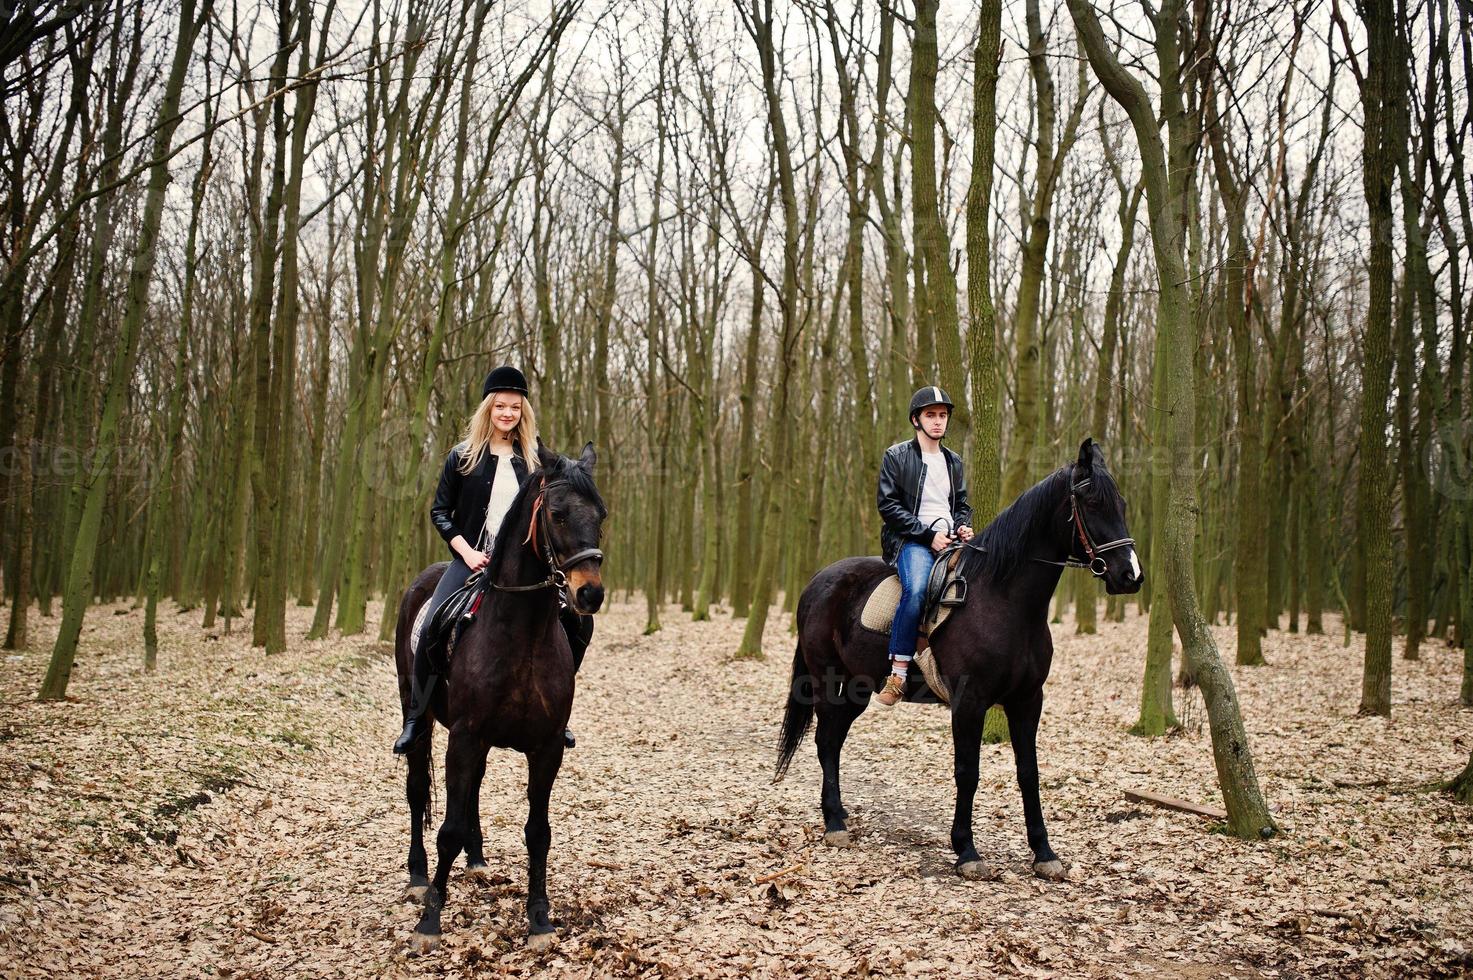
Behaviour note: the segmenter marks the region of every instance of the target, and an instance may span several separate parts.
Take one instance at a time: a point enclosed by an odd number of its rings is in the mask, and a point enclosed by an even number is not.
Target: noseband
[[[1073,567],[1087,567],[1094,576],[1102,578],[1106,572],[1106,563],[1100,556],[1103,552],[1134,545],[1134,539],[1130,537],[1121,538],[1099,544],[1095,543],[1088,529],[1078,502],[1078,491],[1090,485],[1091,480],[1087,478],[1077,483],[1072,483],[1070,487],[1070,501],[1071,515],[1070,519],[1074,526],[1078,540],[1083,547],[1087,561],[1081,561],[1073,557],[1072,544],[1070,556],[1063,564]]]
[[[558,480],[543,483],[534,502],[527,536],[521,544],[530,544],[534,555],[548,564],[549,574],[547,578],[535,584],[522,586],[506,586],[490,583],[492,589],[505,592],[529,592],[549,588],[564,589],[567,584],[567,571],[581,562],[592,560],[602,561],[605,555],[599,548],[585,548],[564,559],[558,555],[550,534],[545,527],[547,516],[545,505],[547,491],[553,487],[565,485],[568,481]]]

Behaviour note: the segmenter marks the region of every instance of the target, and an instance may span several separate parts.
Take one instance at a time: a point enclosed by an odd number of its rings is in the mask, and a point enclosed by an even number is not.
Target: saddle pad
[[[862,610],[860,622],[864,629],[883,634],[889,634],[901,594],[901,585],[897,575],[891,575],[880,581],[868,597]],[[934,622],[928,622],[923,610],[920,633],[927,636],[940,626],[949,616],[952,610],[951,606],[939,605],[935,613]]]
[[[918,653],[913,662],[920,670],[927,685],[937,696],[943,704],[950,705],[951,699],[951,692],[935,661],[933,652],[929,648]]]
[[[422,634],[431,610],[431,605],[428,601],[420,605],[411,630],[410,646],[411,656],[416,655],[421,641]]]
[[[447,664],[455,636],[456,625],[461,621],[473,617],[478,606],[481,593],[480,571],[471,575],[463,585],[444,599],[438,608],[433,608],[430,602],[423,603],[416,615],[411,634],[411,652],[417,655],[418,649],[427,637],[437,637],[445,640],[443,656]]]

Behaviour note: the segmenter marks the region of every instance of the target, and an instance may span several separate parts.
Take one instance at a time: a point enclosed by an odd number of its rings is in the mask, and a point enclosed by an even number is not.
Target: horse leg
[[[852,686],[831,675],[823,678],[822,693],[816,707],[816,725],[815,740],[822,772],[821,806],[825,825],[824,843],[843,848],[852,842],[846,823],[848,813],[842,804],[840,788],[840,761],[841,751],[852,723],[867,707],[869,694],[866,686],[863,694],[852,697]],[[820,686],[815,684],[815,695]]]
[[[979,711],[967,710],[958,706],[952,713],[956,797],[951,842],[956,856],[955,869],[964,878],[974,879],[986,877],[988,872],[975,847],[972,822],[975,793],[979,778],[979,760],[985,708]]]
[[[406,797],[411,811],[411,840],[407,865],[410,879],[405,896],[414,901],[422,901],[429,885],[426,853],[423,840],[424,824],[428,818],[432,775],[432,733],[414,744],[407,755]]]
[[[1064,880],[1066,871],[1049,844],[1039,796],[1039,779],[1036,748],[1036,736],[1042,707],[1043,695],[1040,689],[1028,697],[1004,706],[1008,720],[1015,759],[1017,779],[1023,802],[1028,842],[1034,856],[1033,870],[1038,877],[1053,881]]]
[[[424,910],[411,938],[411,950],[421,953],[428,952],[438,945],[441,932],[441,911],[445,903],[450,870],[466,843],[474,797],[478,792],[488,750],[469,737],[451,730],[446,753],[446,791],[445,816],[437,836],[438,863],[435,876],[424,896]]]
[[[489,871],[483,852],[483,831],[479,808],[481,786],[484,776],[484,763],[480,768],[480,774],[476,780],[476,789],[470,798],[470,812],[468,820],[465,848],[466,860],[466,872],[468,876],[477,877],[487,875]]]
[[[545,949],[555,944],[556,936],[549,919],[550,906],[546,890],[546,862],[551,838],[548,811],[551,790],[561,765],[564,749],[561,737],[544,748],[528,754],[529,774],[527,794],[529,807],[524,832],[529,861],[527,911],[529,928],[528,949]]]

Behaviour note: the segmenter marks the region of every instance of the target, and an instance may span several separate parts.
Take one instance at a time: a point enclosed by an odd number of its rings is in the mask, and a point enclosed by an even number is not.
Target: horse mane
[[[1067,494],[1074,477],[1074,464],[1069,464],[1059,468],[1020,495],[1014,502],[998,514],[976,537],[963,552],[962,572],[967,579],[1001,584],[1014,574],[1026,559],[1025,547],[1034,535],[1045,530],[1060,497]],[[1118,495],[1118,488],[1106,465],[1099,445],[1091,445],[1089,482],[1077,492],[1079,497],[1092,504],[1099,504]]]
[[[1011,504],[997,515],[975,538],[964,551],[962,571],[968,581],[984,581],[996,584],[1005,582],[1025,559],[1025,547],[1033,536],[1042,531],[1056,512],[1056,505],[1061,495],[1067,493],[1073,467],[1065,466],[1055,471],[1025,491]]]

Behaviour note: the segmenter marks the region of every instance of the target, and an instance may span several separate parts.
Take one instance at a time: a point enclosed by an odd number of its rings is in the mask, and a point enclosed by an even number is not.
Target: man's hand
[[[931,547],[933,551],[939,553],[952,544],[954,539],[950,534],[944,531],[937,531],[933,537]]]
[[[962,542],[970,541],[974,536],[974,531],[970,526],[962,525],[957,528],[957,535]]]

